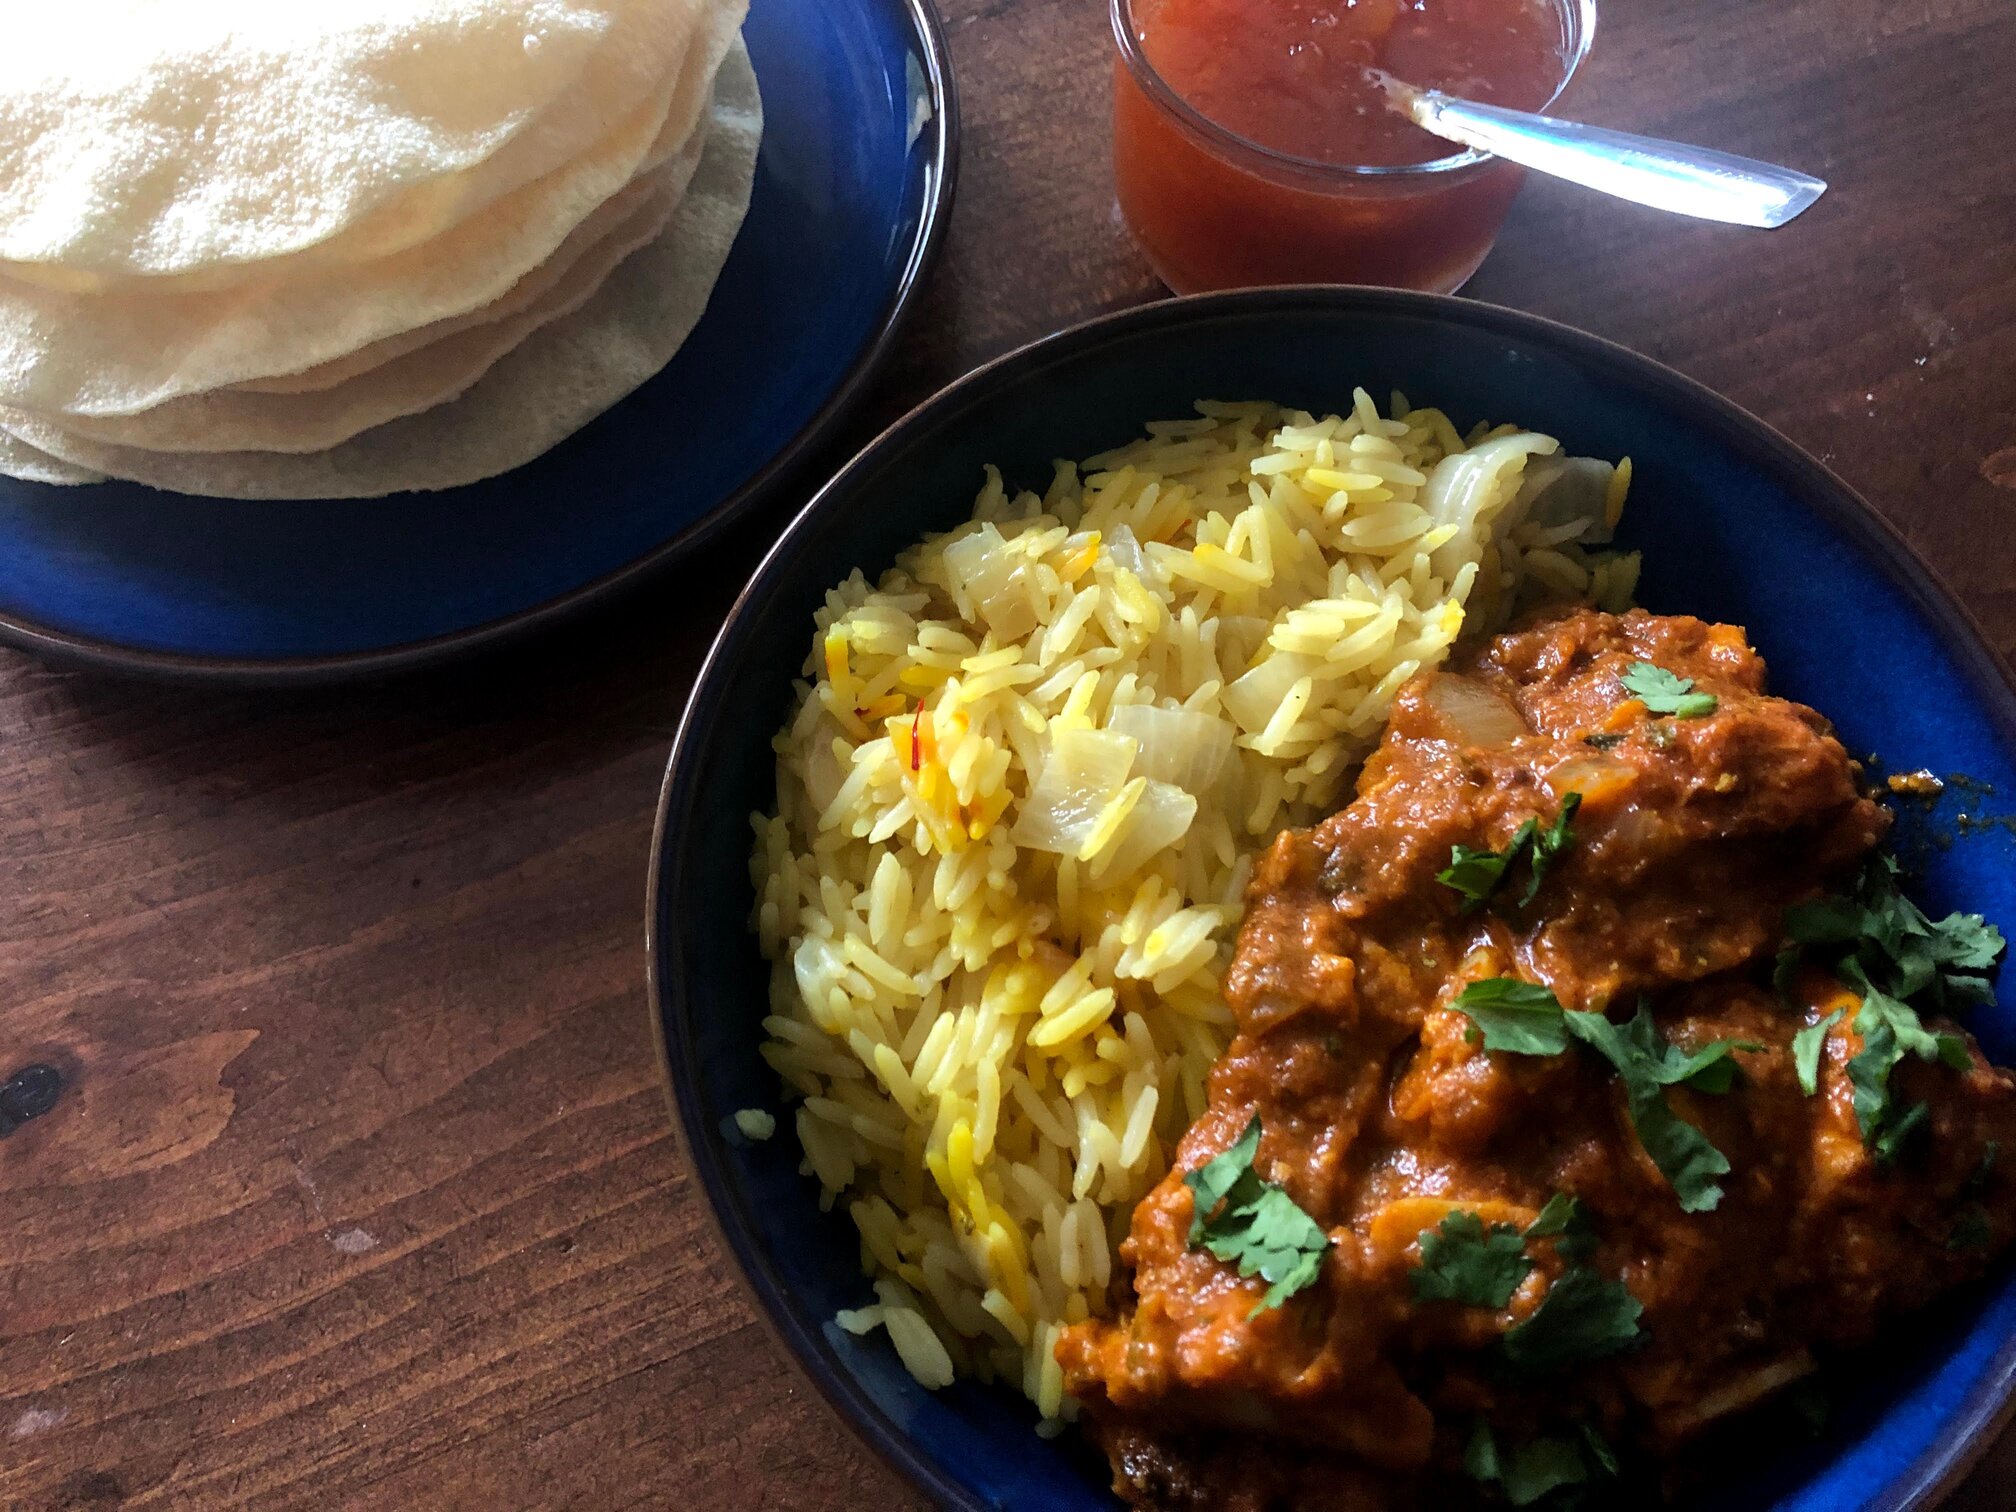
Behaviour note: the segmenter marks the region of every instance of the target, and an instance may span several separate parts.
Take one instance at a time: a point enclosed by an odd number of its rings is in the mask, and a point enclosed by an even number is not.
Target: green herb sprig
[[[1989,975],[2007,948],[2001,931],[1978,915],[1957,912],[1935,922],[1902,893],[1894,857],[1874,855],[1848,892],[1799,904],[1788,910],[1784,928],[1793,945],[1780,959],[1779,988],[1786,993],[1800,959],[1817,958],[1862,998],[1852,1024],[1863,1045],[1847,1066],[1859,1128],[1865,1143],[1883,1164],[1893,1164],[1928,1118],[1921,1105],[1900,1105],[1891,1085],[1893,1071],[1908,1055],[1963,1071],[1973,1063],[1963,1035],[1927,1030],[1920,1011],[1956,1012],[1993,998]],[[1816,1094],[1819,1047],[1831,1018],[1795,1036],[1795,1067],[1806,1095]],[[1800,1053],[1809,1044],[1813,1076]]]
[[[1450,865],[1438,874],[1437,881],[1464,896],[1459,912],[1469,914],[1484,906],[1504,883],[1509,873],[1523,858],[1528,862],[1528,883],[1517,901],[1521,908],[1532,904],[1549,869],[1574,840],[1573,820],[1582,800],[1580,793],[1572,791],[1563,797],[1558,814],[1544,831],[1532,816],[1521,823],[1502,852],[1459,845],[1452,846]]]
[[[1660,1038],[1646,1003],[1627,1024],[1617,1025],[1601,1013],[1564,1010],[1550,989],[1508,977],[1470,983],[1449,1005],[1473,1020],[1472,1039],[1491,1051],[1544,1056],[1564,1053],[1572,1037],[1608,1059],[1624,1084],[1629,1112],[1639,1140],[1672,1187],[1685,1212],[1712,1211],[1724,1195],[1718,1179],[1730,1170],[1727,1159],[1700,1130],[1674,1113],[1664,1096],[1665,1088],[1682,1085],[1716,1096],[1732,1088],[1736,1071],[1731,1052],[1764,1048],[1752,1041],[1718,1040],[1691,1054]]]
[[[1509,1329],[1498,1343],[1503,1360],[1524,1374],[1539,1374],[1607,1357],[1636,1343],[1642,1306],[1621,1281],[1603,1277],[1588,1265],[1597,1244],[1593,1229],[1576,1199],[1557,1192],[1523,1232],[1506,1223],[1485,1224],[1474,1212],[1452,1212],[1435,1228],[1423,1230],[1418,1239],[1422,1260],[1409,1274],[1415,1300],[1444,1300],[1501,1311],[1535,1267],[1525,1248],[1535,1240],[1550,1240],[1567,1266],[1531,1315]]]
[[[1703,717],[1714,712],[1720,702],[1715,695],[1695,691],[1695,682],[1648,662],[1638,661],[1632,663],[1620,677],[1620,683],[1627,693],[1643,702],[1650,713],[1685,719]]]
[[[1280,1186],[1264,1181],[1252,1167],[1263,1129],[1257,1113],[1235,1143],[1203,1166],[1183,1176],[1193,1195],[1193,1212],[1187,1243],[1235,1266],[1242,1277],[1260,1276],[1271,1284],[1249,1317],[1274,1307],[1316,1281],[1330,1237]]]
[[[1508,1504],[1518,1509],[1536,1504],[1557,1491],[1616,1476],[1620,1466],[1610,1446],[1594,1428],[1583,1423],[1574,1435],[1540,1435],[1502,1449],[1490,1425],[1481,1419],[1475,1424],[1464,1454],[1464,1469],[1475,1481],[1500,1488]]]

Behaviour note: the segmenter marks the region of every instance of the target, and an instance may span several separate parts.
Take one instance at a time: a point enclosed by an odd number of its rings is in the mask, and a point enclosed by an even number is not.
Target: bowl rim
[[[1663,400],[1717,431],[1741,453],[1775,466],[1825,522],[1867,553],[1930,622],[2008,743],[2016,746],[2016,676],[1967,607],[1894,525],[1851,486],[1767,422],[1673,367],[1610,340],[1553,319],[1457,296],[1351,285],[1296,285],[1177,297],[1098,316],[1012,349],[968,372],[907,411],[855,454],[800,509],[768,550],[729,610],[696,674],[670,748],[654,824],[645,898],[647,1013],[674,1136],[697,1178],[707,1218],[752,1309],[793,1367],[873,1454],[910,1486],[958,1512],[1002,1512],[937,1470],[849,1373],[822,1359],[818,1324],[799,1315],[730,1190],[715,1129],[702,1126],[694,1091],[684,950],[676,934],[660,932],[661,908],[680,891],[667,873],[683,867],[684,848],[667,844],[698,802],[695,749],[720,711],[716,694],[738,645],[814,521],[842,505],[857,483],[921,431],[1045,368],[1139,331],[1297,305],[1414,315],[1464,324],[1555,347],[1602,366],[1628,368]],[[1930,1445],[1879,1489],[1863,1512],[1923,1512],[1945,1500],[2016,1415],[2016,1335],[2001,1341],[1979,1382],[1950,1414]]]
[[[854,414],[914,317],[927,276],[942,253],[956,191],[961,131],[959,98],[947,38],[932,0],[863,0],[888,7],[911,33],[934,114],[917,136],[923,185],[918,221],[903,264],[868,338],[814,413],[760,468],[700,518],[630,561],[544,601],[477,624],[408,642],[362,651],[275,657],[210,655],[142,648],[97,635],[73,633],[25,616],[0,612],[0,644],[67,666],[160,682],[250,688],[324,686],[412,672],[513,643],[636,589],[778,496]]]

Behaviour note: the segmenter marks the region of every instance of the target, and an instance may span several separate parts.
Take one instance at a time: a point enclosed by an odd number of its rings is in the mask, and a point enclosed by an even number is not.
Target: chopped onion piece
[[[1451,583],[1462,567],[1479,560],[1495,517],[1515,500],[1528,457],[1556,453],[1560,444],[1552,438],[1535,433],[1517,433],[1481,443],[1465,451],[1447,456],[1433,467],[1418,503],[1436,525],[1457,525],[1457,533],[1431,555],[1431,570],[1445,584]]]
[[[1548,530],[1578,524],[1586,527],[1572,538],[1584,544],[1599,545],[1610,543],[1614,533],[1607,519],[1608,495],[1616,468],[1611,462],[1589,457],[1548,457],[1529,461],[1517,500],[1522,520]]]
[[[955,591],[969,599],[977,613],[1003,643],[1021,639],[1034,629],[1039,619],[1030,598],[1025,572],[1026,558],[1009,546],[990,522],[943,548],[942,559]]]
[[[1181,840],[1190,827],[1198,807],[1197,799],[1181,788],[1162,781],[1148,780],[1121,830],[1118,840],[1093,864],[1093,881],[1100,883],[1130,875],[1162,851]]]
[[[1277,651],[1227,686],[1222,695],[1222,703],[1243,731],[1257,733],[1265,728],[1297,682],[1310,675],[1320,664],[1317,658],[1299,653]]]
[[[1475,681],[1457,674],[1443,673],[1432,677],[1422,696],[1437,717],[1438,737],[1472,747],[1494,747],[1506,745],[1532,732],[1509,699]]]
[[[1571,758],[1554,767],[1547,775],[1548,782],[1558,796],[1563,796],[1572,791],[1580,794],[1585,803],[1599,803],[1608,796],[1628,788],[1636,776],[1636,769],[1630,764],[1608,755],[1593,754]]]
[[[1160,783],[1172,784],[1193,794],[1204,795],[1214,790],[1230,759],[1236,730],[1228,721],[1203,712],[1141,704],[1116,707],[1106,721],[1106,729],[1131,737],[1140,744],[1134,771]]]
[[[1121,524],[1113,527],[1103,535],[1104,548],[1115,565],[1128,571],[1145,582],[1150,580],[1147,560],[1138,540],[1128,526]]]
[[[1021,806],[1010,836],[1019,846],[1077,856],[1107,806],[1125,786],[1138,748],[1136,740],[1118,733],[1067,728],[1055,734],[1047,757]]]
[[[830,715],[821,713],[806,742],[803,777],[811,809],[815,814],[822,813],[832,804],[849,772],[848,764],[834,749],[835,740],[843,738],[841,727]]]

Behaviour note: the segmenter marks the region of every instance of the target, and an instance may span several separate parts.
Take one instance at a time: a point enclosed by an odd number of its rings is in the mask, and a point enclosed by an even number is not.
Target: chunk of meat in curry
[[[1801,979],[1791,1007],[1768,983],[1788,906],[1843,880],[1885,835],[1889,814],[1860,791],[1855,764],[1817,712],[1765,694],[1765,667],[1738,629],[1686,618],[1580,611],[1504,634],[1453,668],[1408,684],[1350,805],[1314,830],[1284,833],[1259,863],[1226,992],[1239,1028],[1169,1174],[1139,1205],[1123,1252],[1133,1290],[1120,1316],[1071,1328],[1056,1352],[1131,1503],[1191,1512],[1325,1512],[1450,1503],[1465,1435],[1480,1418],[1513,1437],[1575,1419],[1656,1456],[1808,1371],[1813,1348],[1857,1344],[1882,1320],[1977,1272],[2012,1236],[2011,1208],[1996,1180],[1985,1244],[1949,1248],[1953,1222],[1992,1140],[2016,1149],[2016,1082],[1968,1044],[1969,1070],[1906,1062],[1897,1083],[1931,1105],[1931,1136],[1906,1180],[1880,1166],[1860,1136],[1848,1077],[1854,1001],[1822,972]],[[1547,1244],[1529,1246],[1536,1267],[1502,1310],[1412,1299],[1419,1236],[1459,1208],[1524,1229],[1554,1193],[1572,1193],[1594,1224],[1594,1271],[1625,1283],[1643,1308],[1638,1348],[1511,1390],[1489,1347],[1537,1307],[1565,1263]],[[1510,1055],[1485,1050],[1450,1002],[1468,982],[1502,975],[1548,985],[1564,1007],[1628,1018],[1644,993],[1663,1037],[1687,1050],[1732,1037],[1763,1048],[1736,1052],[1739,1084],[1723,1097],[1672,1088],[1668,1104],[1729,1158],[1719,1207],[1687,1213],[1635,1135],[1619,1078],[1596,1054]],[[1255,1310],[1267,1286],[1188,1243],[1194,1197],[1182,1178],[1233,1144],[1257,1113],[1264,1132],[1254,1166],[1331,1234],[1317,1282],[1279,1306]],[[1479,911],[1437,879],[1457,845],[1503,851],[1526,819],[1550,826],[1570,791],[1581,795],[1573,836],[1525,907],[1522,884]],[[1620,682],[1634,662],[1652,663],[1716,697],[1713,712],[1685,719],[1654,714]],[[1801,1092],[1789,1044],[1795,1033],[1841,1005],[1851,1010],[1826,1039],[1815,1097]]]

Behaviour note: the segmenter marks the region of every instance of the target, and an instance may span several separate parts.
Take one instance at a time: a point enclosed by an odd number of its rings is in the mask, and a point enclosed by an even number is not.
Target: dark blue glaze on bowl
[[[956,108],[942,36],[927,0],[754,0],[744,28],[767,114],[750,211],[699,326],[665,371],[571,438],[525,467],[460,489],[371,500],[252,502],[195,498],[119,483],[64,489],[0,478],[0,642],[120,670],[249,683],[303,682],[384,672],[442,658],[536,627],[616,591],[680,556],[791,481],[791,468],[831,435],[889,349],[943,235],[956,159]]]
[[[679,731],[661,802],[649,914],[654,1007],[679,1123],[726,1242],[769,1320],[815,1385],[876,1450],[945,1506],[1030,1512],[1112,1512],[1102,1467],[1070,1436],[1047,1444],[1032,1435],[1033,1414],[1008,1392],[965,1385],[934,1395],[915,1387],[882,1340],[844,1337],[828,1320],[868,1296],[849,1221],[820,1213],[786,1116],[775,1139],[758,1146],[722,1134],[722,1119],[745,1105],[782,1109],[777,1082],[757,1055],[767,976],[748,928],[750,813],[772,800],[771,736],[784,718],[822,591],[856,565],[873,577],[922,531],[947,528],[968,515],[986,461],[1041,488],[1053,457],[1084,457],[1132,437],[1145,420],[1183,416],[1195,398],[1265,398],[1318,411],[1346,409],[1353,383],[1445,407],[1459,424],[1509,420],[1559,436],[1569,451],[1636,462],[1624,538],[1647,554],[1640,598],[1648,607],[1743,623],[1771,665],[1775,690],[1819,706],[1854,751],[1880,753],[1888,768],[1960,772],[2016,795],[2016,696],[1969,620],[1897,538],[1849,489],[1768,427],[1676,373],[1601,340],[1531,316],[1451,298],[1373,290],[1261,290],[1165,303],[1098,321],[1026,348],[962,380],[882,435],[810,503],[760,567],[715,644]],[[1829,1436],[1719,1477],[1703,1503],[1728,1512],[1922,1508],[1953,1483],[2000,1422],[2016,1368],[2016,1286],[2006,1274],[1905,1325],[1848,1380]],[[1897,839],[1929,911],[1963,907],[2016,926],[2016,842],[2003,827],[1954,835],[1956,804],[1997,802],[1950,793],[1929,815],[1908,804]],[[1973,1023],[1993,1059],[2016,1057],[2016,972]]]

